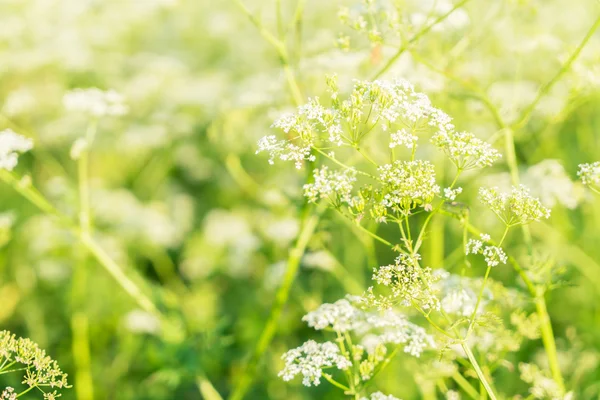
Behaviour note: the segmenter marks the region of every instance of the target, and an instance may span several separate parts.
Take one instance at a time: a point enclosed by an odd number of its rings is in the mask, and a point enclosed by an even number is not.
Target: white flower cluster
[[[405,254],[400,254],[396,259],[394,264],[384,266],[374,269],[373,280],[380,284],[391,288],[392,292],[392,299],[400,299],[405,306],[409,306],[414,302],[420,307],[425,310],[432,309],[439,309],[439,301],[431,285],[439,279],[439,274],[434,274],[431,268],[421,268],[418,263],[420,256],[412,257]]]
[[[0,169],[4,169],[10,171],[14,169],[18,162],[18,154],[21,153],[26,152],[33,148],[33,141],[30,139],[18,134],[11,130],[7,129],[0,132]]]
[[[17,394],[12,387],[7,387],[1,392],[0,396],[0,400],[17,400]]]
[[[374,353],[377,345],[394,344],[405,344],[404,351],[418,358],[426,348],[436,347],[432,337],[422,328],[408,321],[406,317],[390,310],[380,313],[366,311],[358,307],[356,303],[363,303],[364,299],[358,297],[348,296],[344,299],[341,299],[332,304],[327,303],[322,305],[316,310],[309,313],[303,317],[303,321],[307,322],[309,326],[317,330],[331,329],[340,333],[352,332],[360,336],[368,335],[370,344],[366,347],[369,353]]]
[[[466,247],[466,254],[483,254],[486,264],[491,267],[495,267],[501,263],[505,265],[508,259],[503,249],[497,246],[484,246],[484,243],[490,240],[490,236],[486,234],[481,234],[481,240],[471,239],[467,242]]]
[[[363,325],[363,320],[364,312],[352,305],[349,299],[341,299],[332,304],[328,303],[322,304],[317,310],[307,313],[302,319],[311,327],[317,330],[321,330],[329,328],[342,333],[351,331],[356,329]]]
[[[19,338],[7,331],[0,331],[0,365],[17,364],[25,368],[13,368],[11,372],[24,371],[22,383],[30,388],[38,388],[42,387],[57,388],[66,388],[70,387],[67,382],[67,375],[60,368],[57,362],[47,355],[45,351],[32,341],[26,338]],[[3,396],[7,393],[9,400],[13,393],[7,388]],[[47,393],[43,396],[50,395],[55,395],[52,393]]]
[[[385,131],[397,125],[399,129],[391,136],[390,148],[400,145],[415,148],[418,137],[416,133],[431,130],[442,136],[454,132],[454,126],[446,113],[432,106],[430,100],[425,94],[417,92],[409,82],[399,79],[391,81],[382,80],[368,81],[355,81],[354,87],[348,98],[340,100],[335,76],[327,79],[331,94],[331,106],[327,107],[321,104],[318,98],[309,99],[308,103],[297,108],[295,113],[285,114],[274,122],[272,127],[281,129],[287,136],[289,140],[278,140],[274,135],[266,136],[259,140],[257,153],[264,151],[270,154],[269,162],[272,164],[276,158],[285,161],[294,161],[297,168],[301,168],[303,160],[315,160],[311,152],[312,147],[322,141],[334,146],[356,146],[363,137],[378,125]]]
[[[461,170],[465,170],[490,166],[501,157],[501,154],[488,143],[476,138],[472,133],[440,130],[432,138],[432,142],[443,151],[456,166]]]
[[[334,171],[330,171],[325,165],[322,168],[314,170],[314,183],[304,184],[304,195],[311,202],[315,202],[320,199],[329,199],[333,205],[337,206],[343,203],[350,204],[352,199],[352,193],[353,185],[356,180],[354,171],[350,170],[346,170],[342,172]]]
[[[128,113],[128,108],[124,101],[124,97],[120,94],[113,90],[104,91],[97,88],[91,88],[83,89],[79,88],[67,92],[63,97],[63,104],[67,110],[85,113],[93,117],[114,116],[120,116]]]
[[[558,203],[570,209],[574,209],[578,204],[585,192],[571,180],[560,161],[553,159],[546,159],[528,168],[523,178],[523,182],[528,186],[535,195],[539,196],[540,200],[545,207],[553,207]],[[598,175],[600,180],[600,162],[599,164]]]
[[[442,275],[440,280],[433,286],[439,291],[440,303],[441,309],[448,314],[469,317],[473,314],[477,300],[477,293],[481,285],[480,279],[471,278],[448,273],[442,270],[436,270],[437,273]],[[487,289],[483,294],[477,313],[482,315],[488,302],[492,297],[491,292]]]
[[[491,188],[480,188],[479,193],[480,201],[491,209],[498,217],[502,221],[508,226],[512,226],[520,224],[527,224],[534,221],[539,221],[543,218],[550,218],[550,210],[542,205],[539,199],[532,197],[528,189],[521,184],[519,187],[513,187],[511,193],[500,193],[497,187]]]
[[[444,188],[444,198],[451,201],[454,201],[459,194],[464,190],[460,187],[458,187],[453,189],[451,188]]]
[[[600,161],[586,164],[580,164],[579,167],[578,175],[582,181],[583,184],[600,190]]]
[[[285,362],[285,367],[278,375],[285,381],[290,381],[297,375],[301,374],[304,377],[302,383],[306,386],[319,385],[322,374],[322,369],[328,367],[335,367],[340,370],[346,370],[352,366],[351,361],[341,354],[337,345],[331,342],[320,343],[310,340],[299,347],[288,351],[282,357]]]
[[[274,163],[274,159],[278,158],[283,161],[294,161],[296,169],[300,169],[304,160],[313,161],[317,158],[311,154],[311,145],[299,146],[291,142],[283,140],[277,140],[276,136],[271,135],[263,137],[259,140],[256,155],[264,151],[270,154],[269,162],[272,166]]]
[[[370,395],[370,397],[363,397],[359,400],[401,400],[391,395],[386,395],[381,392],[375,392]]]
[[[398,146],[404,146],[410,149],[416,148],[418,139],[418,136],[415,135],[410,131],[405,128],[401,128],[396,132],[391,134],[391,138],[389,146],[390,148],[394,148]]]
[[[520,377],[525,382],[531,384],[530,392],[532,397],[536,399],[564,400],[570,398],[569,394],[563,395],[559,386],[554,380],[546,375],[540,368],[533,364],[521,363],[519,365]]]
[[[430,203],[433,199],[435,195],[439,193],[440,188],[436,183],[434,165],[427,161],[418,160],[414,161],[397,161],[392,164],[387,164],[378,168],[380,175],[380,179],[385,185],[385,194],[382,202],[384,206],[392,208],[409,209],[413,208],[418,205],[425,205]]]

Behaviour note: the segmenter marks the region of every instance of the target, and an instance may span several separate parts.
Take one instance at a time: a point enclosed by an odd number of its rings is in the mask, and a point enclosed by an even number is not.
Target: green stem
[[[523,112],[520,119],[514,126],[518,128],[522,127],[526,123],[540,101],[560,79],[566,72],[568,72],[575,60],[576,60],[587,43],[591,38],[595,32],[600,26],[600,17],[598,17],[575,50],[556,74],[546,83],[540,88],[535,99]]]
[[[442,22],[450,15],[455,11],[467,3],[470,0],[462,0],[446,13],[440,16],[408,40],[405,44],[401,46],[398,50],[386,64],[374,75],[372,79],[376,79],[383,75],[398,59],[411,45],[417,41],[426,34],[437,25]]]
[[[463,377],[460,373],[456,372],[451,376],[454,381],[460,386],[462,390],[468,394],[471,398],[475,400],[479,398],[479,395],[476,389],[469,383],[467,379]]]
[[[319,218],[318,215],[310,215],[311,209],[307,207],[303,221],[303,225],[296,243],[290,252],[287,262],[287,266],[283,281],[276,294],[275,300],[266,324],[248,362],[245,366],[242,375],[229,399],[232,400],[239,400],[243,399],[250,387],[255,377],[258,363],[275,335],[284,306],[287,302],[291,288],[300,265],[301,260],[309,241],[316,229]]]
[[[489,396],[491,400],[496,400],[496,397],[492,389],[478,363],[470,348],[463,342],[461,346],[465,352],[479,379],[485,390]]]

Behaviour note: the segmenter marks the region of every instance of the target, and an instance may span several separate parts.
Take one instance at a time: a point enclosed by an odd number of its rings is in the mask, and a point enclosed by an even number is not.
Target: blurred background
[[[280,54],[263,36],[237,1],[175,0],[0,0],[0,129],[9,128],[35,140],[35,149],[20,158],[17,174],[30,174],[33,182],[60,210],[75,218],[78,208],[76,163],[68,156],[73,142],[84,134],[88,122],[84,116],[64,111],[62,96],[71,89],[94,87],[123,93],[130,111],[126,116],[102,118],[91,156],[91,186],[95,233],[102,246],[155,301],[170,322],[165,330],[155,316],[140,310],[97,262],[85,255],[76,238],[5,185],[0,185],[0,327],[35,340],[68,372],[74,388],[63,392],[63,399],[198,399],[204,377],[226,399],[245,371],[244,364],[260,336],[285,271],[287,255],[298,234],[305,174],[289,164],[268,165],[265,155],[255,155],[257,138],[276,133],[269,127],[276,116],[295,107]],[[303,98],[326,95],[325,75],[336,73],[342,87],[349,87],[354,79],[369,79],[384,68],[382,78],[404,77],[430,96],[434,104],[454,117],[456,126],[491,141],[503,154],[505,143],[498,120],[519,125],[514,134],[521,178],[554,212],[549,221],[531,226],[538,253],[552,260],[560,274],[547,297],[563,370],[577,398],[590,399],[600,396],[600,245],[600,204],[576,182],[577,164],[600,160],[600,34],[594,32],[568,71],[560,68],[577,49],[600,13],[600,4],[593,0],[540,0],[468,1],[425,34],[411,41],[422,28],[458,4],[457,0],[373,1],[381,12],[364,27],[358,18],[366,7],[360,0],[247,0],[243,3],[252,17],[286,45],[289,71],[295,76]],[[275,376],[282,367],[281,354],[310,338],[321,338],[300,320],[306,312],[349,293],[360,294],[370,285],[372,266],[391,263],[394,254],[358,235],[343,218],[325,213],[310,241],[274,338],[261,360],[247,399],[341,399],[341,394],[329,385],[306,389],[299,382],[285,383]],[[422,398],[426,372],[414,359],[400,355],[377,381],[379,389],[404,399]],[[507,356],[510,365],[496,373],[496,385],[514,394],[528,391],[512,368],[520,361],[544,363],[542,342],[535,338]],[[475,200],[479,184],[510,185],[507,166],[503,160],[482,175],[470,178],[462,200],[470,204],[478,225],[494,232],[493,220]],[[461,228],[450,220],[436,223],[437,240],[423,255],[428,264],[453,268],[447,258],[461,243]],[[518,121],[524,110],[560,71],[558,78],[525,121]],[[522,290],[513,270],[496,268],[493,278]],[[72,333],[81,327],[74,315],[86,317],[89,348]],[[514,255],[525,254],[518,232],[509,242]],[[475,264],[469,274],[482,276],[483,267]],[[0,376],[0,384],[19,384]],[[403,53],[386,66],[404,45]],[[76,271],[86,268],[83,278]]]

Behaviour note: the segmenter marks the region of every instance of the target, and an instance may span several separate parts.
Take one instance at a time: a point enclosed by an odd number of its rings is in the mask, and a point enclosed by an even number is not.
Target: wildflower
[[[10,387],[6,387],[2,392],[0,395],[0,400],[16,400],[17,398],[17,393],[15,393],[14,388]]]
[[[490,166],[501,157],[501,154],[489,144],[475,137],[472,133],[462,132],[456,132],[453,130],[439,130],[432,138],[432,143],[443,151],[456,166],[459,170],[465,170]]]
[[[390,148],[394,148],[397,146],[404,146],[410,149],[414,149],[417,145],[418,137],[411,132],[406,129],[407,128],[402,128],[396,132],[391,134],[391,140],[389,146]]]
[[[430,162],[418,160],[416,161],[397,161],[393,164],[387,164],[379,167],[380,179],[385,185],[385,193],[382,204],[387,207],[397,207],[401,209],[410,209],[420,204],[424,205],[430,203],[433,199],[435,195],[439,193],[440,187],[436,184],[434,166]]]
[[[547,207],[552,207],[559,203],[570,209],[574,209],[582,198],[583,192],[582,188],[574,183],[567,174],[563,166],[558,160],[546,159],[535,165],[528,168],[523,180],[531,189],[534,194],[538,195],[543,205]]]
[[[16,133],[9,129],[7,129],[0,132],[0,169],[11,171],[15,168],[18,162],[18,154],[26,152],[33,148],[33,144],[32,140]]]
[[[374,392],[368,397],[363,397],[359,400],[401,400],[391,395],[386,395],[381,392]]]
[[[581,179],[583,184],[590,187],[595,188],[600,190],[600,161],[586,164],[580,164],[579,167],[578,175]]]
[[[296,169],[300,169],[304,160],[315,161],[315,157],[311,152],[311,145],[299,146],[285,140],[279,140],[274,135],[266,136],[259,140],[256,155],[264,151],[269,153],[270,157],[269,160],[269,164],[273,165],[275,157],[283,161],[294,161]]]
[[[65,94],[63,98],[63,104],[67,110],[80,112],[88,114],[93,117],[114,116],[118,116],[125,115],[128,111],[128,107],[124,104],[124,99],[122,95],[113,90],[103,91],[97,88],[82,89],[78,88],[70,91]]]
[[[331,171],[325,166],[320,169],[314,169],[314,182],[309,184],[304,184],[304,194],[310,202],[315,202],[320,199],[329,199],[333,205],[338,206],[343,203],[350,204],[352,197],[351,193],[353,188],[353,184],[356,180],[354,171],[348,170],[343,172]]]
[[[532,385],[529,391],[534,399],[544,399],[561,400],[569,397],[563,395],[559,385],[551,378],[544,373],[540,368],[533,364],[521,363],[519,365],[520,376],[523,381]]]
[[[475,309],[477,299],[477,295],[472,290],[463,288],[453,290],[443,297],[440,303],[441,309],[448,314],[455,314],[467,317],[472,315]]]
[[[483,254],[486,264],[491,267],[497,266],[500,263],[506,264],[507,261],[507,257],[503,249],[497,246],[485,246],[484,248],[484,243],[489,241],[492,238],[487,234],[480,234],[481,240],[474,239],[470,239],[467,243],[465,251],[466,255],[471,254]]]
[[[539,199],[532,197],[528,189],[521,184],[519,187],[513,187],[511,193],[500,193],[496,187],[492,188],[480,188],[479,193],[480,201],[491,209],[498,217],[502,221],[508,226],[512,226],[520,224],[527,224],[534,221],[539,221],[543,218],[549,218],[550,214],[550,210],[542,205]]]
[[[23,379],[23,383],[31,388],[49,387],[52,388],[66,388],[70,387],[67,382],[67,374],[63,373],[57,362],[50,357],[46,355],[45,351],[39,348],[37,344],[26,338],[19,338],[7,331],[0,331],[0,365],[4,365],[16,363],[23,365],[25,370]],[[2,394],[0,399],[12,399],[13,393],[12,388],[6,388]]]
[[[364,312],[356,308],[346,299],[341,299],[332,304],[327,303],[320,306],[317,310],[310,312],[301,319],[309,324],[309,326],[317,330],[321,330],[327,328],[331,328],[338,332],[347,332],[357,328],[362,322]]]
[[[458,187],[454,189],[450,188],[444,188],[444,198],[450,201],[454,201],[459,194],[464,190],[460,187]]]
[[[394,264],[379,267],[378,269],[374,269],[373,280],[380,284],[391,288],[392,292],[392,299],[400,299],[403,305],[408,306],[414,303],[426,310],[431,309],[439,309],[439,301],[432,289],[432,284],[439,279],[430,268],[421,268],[418,263],[420,256],[411,257],[405,254],[400,254],[396,259]]]
[[[303,376],[302,383],[306,386],[319,385],[323,367],[335,367],[340,370],[346,370],[352,366],[351,361],[341,354],[339,348],[333,342],[318,343],[312,340],[309,340],[299,347],[288,351],[282,357],[285,362],[286,366],[278,375],[285,381],[289,381],[299,374]]]

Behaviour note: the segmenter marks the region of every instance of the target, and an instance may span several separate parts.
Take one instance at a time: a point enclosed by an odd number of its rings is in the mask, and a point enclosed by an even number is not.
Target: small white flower
[[[459,169],[465,170],[490,166],[501,157],[501,154],[488,143],[476,138],[472,133],[441,130],[432,137],[432,143],[443,150],[444,152]]]
[[[580,164],[579,167],[578,175],[581,179],[583,184],[592,187],[600,188],[600,161],[586,164]]]
[[[356,180],[354,170],[346,170],[342,172],[334,171],[330,171],[325,165],[320,169],[315,169],[313,173],[314,175],[314,182],[309,184],[304,184],[304,195],[311,202],[315,202],[321,199],[329,199],[333,205],[338,206],[344,203],[351,204],[352,198],[352,193],[353,185]]]
[[[451,201],[454,201],[459,194],[462,193],[463,189],[460,187],[458,187],[454,189],[448,188],[444,188],[444,198]]]
[[[412,149],[417,146],[418,137],[410,132],[406,128],[402,128],[396,132],[391,134],[391,140],[389,146],[390,148],[394,148],[397,146],[404,146],[410,149]]]
[[[374,392],[368,397],[363,397],[359,400],[401,400],[391,395],[386,395],[381,392]]]
[[[18,134],[11,130],[7,129],[0,132],[0,169],[11,171],[15,168],[18,162],[18,154],[26,152],[33,148],[33,141],[30,139]]]
[[[320,343],[310,340],[299,347],[288,351],[282,357],[285,362],[286,366],[278,375],[285,381],[290,381],[297,375],[301,374],[304,377],[302,383],[306,386],[319,385],[322,373],[322,369],[326,367],[335,367],[340,370],[346,370],[352,366],[352,362],[342,355],[340,353],[338,346],[331,342]]]
[[[63,104],[67,110],[80,112],[88,114],[94,117],[111,116],[120,116],[128,113],[128,108],[125,104],[123,96],[113,90],[103,91],[97,88],[82,89],[78,88],[70,91],[65,94],[63,98]]]

